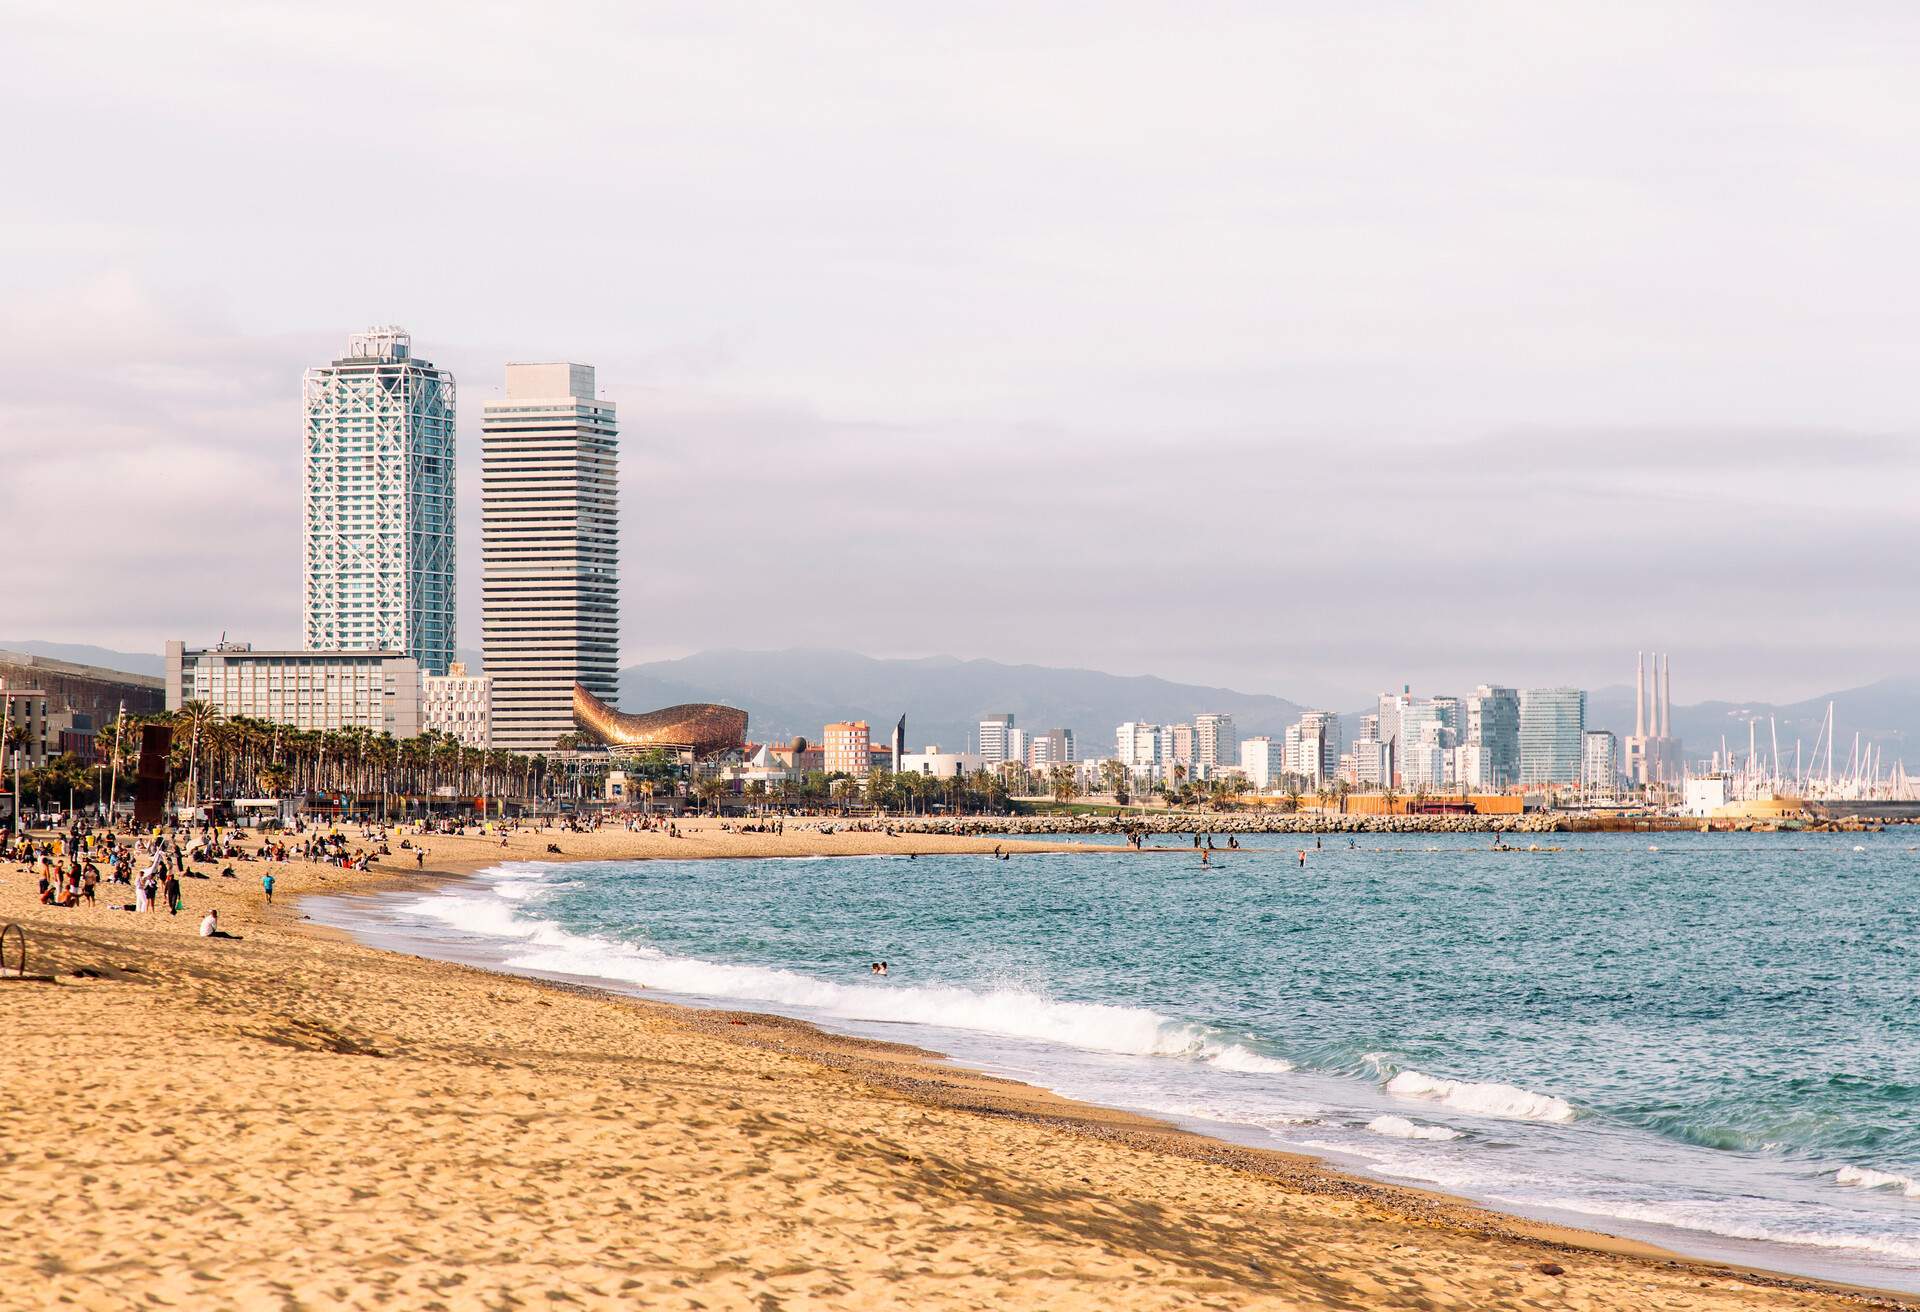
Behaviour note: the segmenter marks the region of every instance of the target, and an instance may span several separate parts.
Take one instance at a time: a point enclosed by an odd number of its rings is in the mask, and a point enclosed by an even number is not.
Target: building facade
[[[493,746],[491,732],[491,677],[484,674],[470,674],[463,662],[451,663],[447,675],[424,675],[421,679],[421,732],[449,736],[470,747],[488,751]]]
[[[902,754],[900,771],[941,779],[965,777],[986,768],[987,763],[979,753],[943,752],[938,745],[927,745],[922,752]]]
[[[129,716],[156,713],[165,709],[165,679],[19,652],[0,650],[0,685],[11,688],[34,688],[46,692],[51,715],[65,710],[86,713],[97,732],[109,732],[122,707]]]
[[[229,644],[207,649],[192,649],[175,640],[166,644],[166,710],[177,711],[188,701],[206,702],[227,718],[246,717],[305,730],[359,728],[401,739],[418,736],[421,728],[421,686],[419,668],[414,659],[399,652],[355,651],[252,650],[248,644]]]
[[[617,418],[614,404],[597,398],[592,366],[563,362],[507,364],[503,398],[484,403],[482,427],[482,622],[485,669],[492,680],[492,736],[499,747],[522,752],[547,751],[574,728],[572,689],[578,684],[609,705],[616,704],[619,647]]]
[[[1073,764],[1077,759],[1077,754],[1073,731],[1065,728],[1053,728],[1035,734],[1028,740],[1026,761],[1030,769],[1047,769],[1053,766]]]
[[[1620,780],[1620,757],[1619,740],[1613,732],[1604,730],[1586,730],[1583,741],[1582,789],[1589,802],[1605,803],[1614,801],[1618,796]]]
[[[840,773],[863,779],[870,770],[872,756],[869,725],[865,721],[828,723],[823,730],[823,769],[829,774]]]
[[[1241,740],[1239,748],[1239,766],[1250,787],[1265,792],[1280,778],[1284,769],[1284,745],[1270,736],[1253,736]]]
[[[49,698],[45,689],[0,687],[0,729],[6,740],[0,744],[0,771],[12,769],[16,764],[23,770],[35,769],[45,765],[51,757],[58,754],[50,726]],[[10,788],[10,782],[0,782],[0,792]]]
[[[1142,722],[1127,722],[1117,726],[1115,759],[1128,769],[1130,773],[1156,773],[1161,766],[1164,735],[1160,725]]]
[[[1203,776],[1220,767],[1236,765],[1238,761],[1238,737],[1232,716],[1225,713],[1203,713],[1196,716],[1193,723],[1194,743],[1192,764]]]
[[[1468,787],[1495,790],[1511,787],[1519,781],[1519,695],[1514,689],[1481,684],[1467,700],[1464,745],[1475,750],[1462,757],[1467,773],[1460,781]]]
[[[1391,783],[1391,750],[1388,744],[1370,736],[1362,736],[1353,742],[1342,757],[1350,763],[1349,783],[1357,788],[1383,788]]]
[[[1015,717],[1009,713],[983,716],[978,724],[978,754],[988,766],[995,766],[1012,758],[1010,752],[1010,739],[1014,729]]]
[[[351,336],[346,355],[305,375],[304,524],[304,613],[306,641],[309,649],[399,652],[429,673],[445,673],[455,651],[455,386],[451,374],[413,356],[409,333],[387,326]]]
[[[1566,687],[1519,690],[1519,782],[1526,787],[1581,784],[1584,748],[1586,695],[1583,690]]]
[[[1316,788],[1336,778],[1342,752],[1341,731],[1338,715],[1326,710],[1305,711],[1300,720],[1285,731],[1282,770]]]

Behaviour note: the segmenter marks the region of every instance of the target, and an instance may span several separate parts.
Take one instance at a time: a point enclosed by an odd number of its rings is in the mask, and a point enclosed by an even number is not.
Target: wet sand
[[[187,880],[181,917],[106,910],[132,894],[112,885],[98,908],[41,908],[19,867],[0,867],[0,919],[26,926],[30,969],[55,980],[0,983],[14,1076],[0,1128],[0,1306],[102,1308],[911,1307],[1182,1308],[1821,1308],[1916,1305],[1890,1297],[1674,1258],[1643,1245],[1506,1218],[1436,1195],[1349,1179],[1304,1158],[1237,1147],[960,1069],[908,1048],[839,1037],[778,1017],[698,1011],[377,951],[302,921],[297,897],[421,880],[408,852],[368,875],[300,863],[276,866],[276,904],[265,905],[258,862],[236,863],[237,879]],[[427,876],[467,873],[502,860],[991,851],[996,840],[804,831],[791,822],[784,838],[687,826],[687,836],[520,834],[509,841],[428,837]],[[196,922],[209,905],[238,939],[199,939]]]

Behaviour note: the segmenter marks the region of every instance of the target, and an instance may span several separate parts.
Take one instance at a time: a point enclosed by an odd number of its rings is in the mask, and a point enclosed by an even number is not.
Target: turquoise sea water
[[[1081,1098],[1148,1111],[1242,1142],[1319,1152],[1354,1170],[1447,1189],[1519,1211],[1658,1240],[1688,1252],[1920,1289],[1920,858],[1908,833],[1881,835],[1577,835],[1555,853],[1491,852],[1483,835],[1329,837],[1299,865],[1297,837],[1251,837],[1204,868],[1192,852],[1047,855],[1007,844],[1015,856],[517,865],[427,894],[334,904],[318,913],[369,935],[524,970],[647,988],[698,1001],[781,1011],[845,1030],[905,1040]]]

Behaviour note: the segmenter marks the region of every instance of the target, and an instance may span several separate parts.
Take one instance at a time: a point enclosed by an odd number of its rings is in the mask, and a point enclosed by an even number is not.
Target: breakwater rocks
[[[1573,827],[1565,815],[1544,812],[1518,816],[1441,815],[1263,814],[1166,812],[1125,816],[883,817],[831,822],[838,832],[881,831],[968,836],[1024,836],[1069,838],[1077,835],[1149,833],[1253,834],[1260,833],[1334,834],[1339,833],[1552,833]]]

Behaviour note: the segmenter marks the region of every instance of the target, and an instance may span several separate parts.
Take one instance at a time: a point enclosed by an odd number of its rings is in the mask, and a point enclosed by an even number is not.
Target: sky
[[[204,5],[0,1],[0,110],[10,124],[0,215],[0,629],[12,637],[155,651],[167,638],[300,640],[300,376],[370,324],[397,323],[459,381],[461,647],[479,648],[478,418],[508,359],[591,362],[622,420],[623,655],[635,661],[713,648],[806,646],[1084,666],[1357,706],[1380,687],[1629,682],[1636,648],[1672,651],[1675,700],[1799,697],[1913,671],[1920,358],[1920,9],[1902,4],[1015,3]]]

